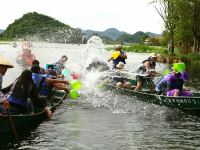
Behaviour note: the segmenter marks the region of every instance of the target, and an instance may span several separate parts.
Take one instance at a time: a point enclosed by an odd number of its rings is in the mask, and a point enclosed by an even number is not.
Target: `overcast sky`
[[[5,29],[9,24],[13,23],[15,19],[22,17],[26,13],[35,11],[42,14],[47,15],[56,19],[75,28],[89,29],[99,31],[103,31],[109,28],[117,28],[118,30],[127,32],[133,34],[138,31],[142,31],[146,32],[148,31],[156,33],[161,33],[163,30],[163,22],[153,6],[148,3],[153,0],[0,0],[0,29]]]

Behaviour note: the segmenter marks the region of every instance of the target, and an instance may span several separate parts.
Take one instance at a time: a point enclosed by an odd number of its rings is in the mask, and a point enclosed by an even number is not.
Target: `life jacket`
[[[10,91],[7,97],[8,101],[15,104],[23,106],[26,106],[27,104],[27,100],[29,97],[31,93],[32,87],[31,83],[30,82],[28,93],[24,93],[23,86],[16,92],[14,92],[14,90],[16,86],[16,84],[18,80],[16,80],[13,84],[13,86],[12,86]]]
[[[140,64],[136,70],[136,73],[141,74],[143,74],[147,72],[147,71],[146,67],[142,64]]]
[[[146,63],[144,62],[149,61],[150,65],[150,68],[154,70],[155,70],[156,64],[156,62],[154,62],[150,59],[152,58],[150,56],[149,58],[143,61],[142,63]]]
[[[122,63],[126,64],[125,59],[120,57],[119,55],[117,58],[113,60],[114,64],[115,67],[119,62],[124,62]],[[125,53],[122,49],[120,52],[120,56],[121,54],[124,55]]]
[[[181,91],[182,91],[183,87],[184,81],[181,77],[181,75],[177,74],[175,75],[174,76],[169,83],[168,88],[169,86],[169,90],[178,89]]]
[[[46,77],[40,74],[36,73],[32,73],[32,77],[34,81],[34,83],[35,83],[37,88],[38,88],[40,96],[41,95],[45,95],[46,96],[51,93],[52,90],[49,84],[45,82],[46,78]]]

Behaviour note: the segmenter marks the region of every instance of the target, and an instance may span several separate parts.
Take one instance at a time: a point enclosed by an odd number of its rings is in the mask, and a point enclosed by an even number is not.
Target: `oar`
[[[15,137],[16,141],[18,145],[19,148],[20,144],[20,140],[15,127],[13,119],[9,112],[9,111],[6,110],[6,112],[8,116],[10,124],[11,129]]]

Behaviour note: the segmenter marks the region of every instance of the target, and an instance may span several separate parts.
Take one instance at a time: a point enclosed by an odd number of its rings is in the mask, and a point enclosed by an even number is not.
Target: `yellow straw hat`
[[[1,55],[0,56],[0,65],[7,66],[7,68],[13,68],[13,65],[5,58]]]

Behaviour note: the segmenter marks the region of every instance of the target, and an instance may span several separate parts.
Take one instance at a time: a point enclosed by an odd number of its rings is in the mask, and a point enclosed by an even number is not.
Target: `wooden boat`
[[[13,123],[15,127],[18,134],[22,134],[23,132],[27,132],[28,130],[36,128],[37,126],[45,120],[47,119],[47,116],[45,111],[41,108],[42,109],[37,108],[36,110],[35,108],[35,113],[34,115],[28,114],[20,114],[10,115],[13,121]],[[13,134],[13,132],[11,128],[10,120],[8,115],[3,115],[5,116],[0,116],[0,135],[9,135]],[[54,96],[55,94],[53,101],[51,109],[52,112],[54,112],[57,106],[62,102],[66,95],[66,93],[64,92],[58,91],[54,91]]]
[[[143,91],[135,91],[128,89],[121,88],[117,89],[116,88],[116,87],[110,84],[105,84],[107,85],[104,85],[103,89],[107,89],[114,90],[121,93],[122,94],[126,94],[126,95],[135,97],[139,100],[141,100],[146,102],[155,104],[162,105],[172,108],[176,108],[188,111],[199,111],[200,109],[200,93],[197,93],[193,92],[193,96],[191,97],[179,96],[175,97],[173,96],[159,95],[155,94],[151,94],[151,92],[147,90]]]

